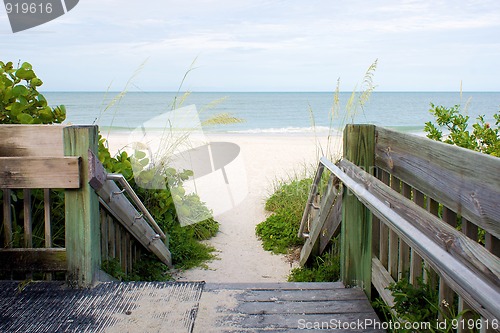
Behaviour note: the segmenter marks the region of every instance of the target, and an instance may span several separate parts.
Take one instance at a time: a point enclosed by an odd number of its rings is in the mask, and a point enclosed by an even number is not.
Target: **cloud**
[[[324,73],[330,77],[358,77],[369,63],[379,57],[385,71],[397,71],[406,63],[407,76],[419,77],[422,67],[438,67],[464,66],[480,53],[485,61],[479,65],[493,76],[498,65],[493,59],[500,56],[500,45],[496,42],[500,26],[500,2],[480,0],[466,3],[448,0],[416,1],[381,0],[370,2],[362,0],[340,1],[311,0],[306,3],[298,0],[279,1],[257,0],[230,1],[226,0],[161,1],[85,0],[66,15],[45,25],[16,35],[4,34],[0,42],[3,59],[35,59],[50,68],[71,67],[83,81],[97,76],[108,82],[115,77],[121,77],[120,69],[137,66],[149,56],[155,69],[163,66],[167,72],[180,67],[184,70],[198,54],[207,77],[211,77],[214,85],[231,87],[235,80],[229,78],[235,75],[253,87],[263,83],[255,81],[260,77],[274,77],[273,86],[279,86],[279,79],[286,72],[296,71],[295,81],[311,84],[312,73]],[[444,52],[454,58],[452,63],[439,53]],[[283,78],[282,86],[290,86],[289,78]],[[150,75],[146,69],[143,75]]]

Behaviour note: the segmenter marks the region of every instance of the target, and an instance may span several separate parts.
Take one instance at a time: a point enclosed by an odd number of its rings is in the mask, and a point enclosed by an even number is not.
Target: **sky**
[[[361,84],[365,71],[378,58],[378,65],[373,79],[378,91],[500,91],[500,1],[380,0],[311,0],[307,1],[291,0],[191,0],[187,1],[155,0],[138,1],[126,0],[81,0],[75,8],[59,18],[37,27],[13,34],[4,8],[0,8],[0,61],[31,62],[37,74],[44,82],[42,91],[120,91],[128,87],[128,91],[176,91],[189,71],[181,90],[200,91],[335,91],[338,82],[341,91],[351,91]]]

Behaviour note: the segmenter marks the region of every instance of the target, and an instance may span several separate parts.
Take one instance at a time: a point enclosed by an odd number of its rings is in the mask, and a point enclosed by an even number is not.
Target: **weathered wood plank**
[[[500,298],[500,293],[498,289],[500,274],[500,263],[498,259],[481,246],[439,219],[407,200],[399,194],[393,191],[374,177],[364,172],[348,161],[342,160],[339,165],[353,181],[360,185],[356,189],[356,193],[370,209],[393,228],[412,248],[417,249],[423,258],[430,263],[456,292],[466,299],[471,306],[487,318],[493,318],[500,313],[500,307],[495,298]],[[336,174],[343,179],[347,178],[337,172]],[[367,200],[368,196],[372,200]],[[398,224],[393,221],[397,220]]]
[[[485,248],[490,252],[498,257],[500,257],[500,240],[491,234],[487,232],[485,234]]]
[[[152,252],[164,263],[168,266],[172,266],[171,255],[166,244],[162,241],[161,237],[146,220],[143,215],[150,212],[139,213],[123,192],[113,180],[107,180],[107,174],[104,168],[98,159],[95,153],[89,153],[88,157],[90,161],[90,179],[89,183],[98,195],[100,197],[101,203],[107,210],[127,231],[133,235],[135,239],[147,249]],[[120,244],[114,244],[118,247],[115,254],[122,259],[121,255]],[[116,230],[115,235],[117,241],[120,232]]]
[[[270,290],[270,291],[279,289],[282,290],[321,290],[327,293],[340,288],[344,289],[345,287],[342,282],[280,282],[274,283],[270,282],[268,283],[207,283],[204,288],[204,291],[236,290],[248,290],[255,291]]]
[[[414,285],[416,285],[418,278],[422,277],[423,273],[423,260],[421,256],[415,250],[411,249],[410,250],[410,271],[409,282]]]
[[[382,128],[377,128],[376,165],[390,172],[417,189],[433,198],[438,198],[442,204],[486,230],[497,237],[500,237],[500,207],[498,203],[500,199],[500,159],[495,157],[413,135],[405,134]]]
[[[108,237],[107,241],[108,247],[108,254],[109,258],[116,258],[115,237],[115,223],[111,216],[109,216],[108,219]]]
[[[340,225],[340,220],[337,215],[337,219],[334,221],[335,213],[342,207],[338,205],[336,207],[334,204],[338,196],[338,192],[336,186],[339,183],[335,181],[333,174],[329,179],[326,191],[325,192],[321,201],[319,213],[313,221],[312,221],[308,237],[303,246],[301,251],[299,263],[303,266],[309,260],[311,256],[320,254],[320,236],[325,228],[325,224],[330,221],[335,224],[334,233]]]
[[[0,249],[0,270],[9,271],[26,271],[45,272],[66,271],[66,250],[53,248],[49,249],[42,248],[38,249],[25,249],[18,248],[14,249]]]
[[[339,289],[325,290],[325,292],[318,292],[318,290],[309,290],[299,289],[285,290],[281,289],[273,290],[249,290],[237,295],[236,299],[247,302],[291,302],[308,300],[306,301],[338,301],[361,300],[366,300],[366,296],[362,290],[357,288],[337,288]]]
[[[33,248],[32,220],[31,199],[31,190],[27,189],[23,189],[23,207],[24,241],[24,248]]]
[[[349,195],[349,191],[345,190],[343,194],[342,203],[342,220],[341,271],[342,281],[347,285],[351,286],[356,285],[362,288],[370,299],[371,292],[371,271],[372,249],[372,227],[371,212],[353,195]],[[374,162],[375,134],[375,126],[371,125],[347,125],[344,130],[343,145],[343,152],[344,158],[352,162],[365,170],[373,170]]]
[[[167,265],[171,265],[171,256],[170,252],[159,236],[151,227],[136,209],[113,181],[107,180],[96,193],[101,197],[107,206],[108,212],[110,212],[124,228],[134,236],[136,240],[140,242],[144,247],[155,254],[163,262]],[[120,255],[119,244],[113,244],[118,247],[115,251],[115,257]],[[115,243],[119,233],[115,230]]]
[[[320,163],[319,163],[313,182],[311,188],[303,215],[301,221],[298,232],[298,237],[303,239],[306,226],[307,222],[309,218],[310,213],[313,202],[318,193],[318,185],[322,176],[324,170],[324,166]]]
[[[355,298],[354,300],[340,301],[312,301],[308,302],[304,301],[300,302],[245,302],[240,304],[236,309],[237,313],[254,314],[323,314],[346,313],[354,312],[359,313],[371,313],[373,310],[369,302],[365,299],[361,300]]]
[[[398,274],[398,280],[402,278],[408,278],[407,274],[409,273],[411,263],[410,248],[404,241],[400,240],[399,245],[399,251]],[[402,185],[402,195],[406,198],[410,200],[412,195],[411,187],[407,184],[403,182]]]
[[[410,283],[415,285],[417,282],[417,278],[422,277],[423,275],[423,260],[419,254],[415,250],[411,249],[410,252],[411,259],[410,268]],[[413,188],[412,187],[412,192],[413,202],[420,207],[424,208],[425,204],[425,198],[423,193]]]
[[[0,156],[5,157],[22,157],[49,156],[60,157],[64,156],[63,145],[63,129],[68,125],[2,125],[0,128]]]
[[[373,285],[378,292],[380,296],[389,307],[393,307],[395,305],[394,298],[391,293],[387,288],[391,284],[395,282],[395,281],[382,264],[375,256],[372,260],[372,281]]]
[[[464,218],[462,218],[462,232],[468,237],[473,240],[477,242],[478,240],[478,226]]]
[[[31,188],[80,188],[80,161],[78,157],[0,157],[0,188],[20,189]]]
[[[389,229],[386,224],[380,221],[380,250],[379,259],[382,265],[387,269],[389,268]],[[380,179],[384,184],[389,185],[390,183],[390,174],[384,170],[379,169]]]
[[[374,318],[372,314],[368,313],[340,313],[333,316],[322,314],[276,314],[272,315],[258,314],[254,315],[236,314],[227,315],[221,318],[226,323],[230,323],[230,328],[218,328],[216,332],[239,332],[252,330],[249,332],[269,332],[269,328],[274,328],[278,333],[282,330],[285,332],[299,332],[310,331],[305,329],[309,325],[314,330],[313,325],[318,325],[317,330],[322,332],[351,333],[364,332],[362,333],[386,332],[382,328],[374,329],[372,325],[376,322],[379,323],[379,320]],[[342,323],[356,323],[358,322],[370,324],[359,329],[342,329]],[[262,331],[257,331],[260,327]]]
[[[474,319],[474,316],[473,309],[466,303],[462,297],[458,297],[458,313],[463,313],[461,320],[465,323],[467,323],[470,319],[473,323]],[[460,325],[458,328],[457,332],[460,333],[473,333],[473,330],[469,329],[466,325]]]
[[[101,260],[103,261],[108,260],[108,226],[107,219],[108,217],[104,209],[101,206],[100,211],[100,217],[101,239]]]
[[[50,189],[45,188],[47,189],[44,189],[44,239],[45,247],[48,248],[52,247],[52,236],[51,215],[51,208]]]
[[[393,211],[403,217],[435,243],[466,265],[493,282],[500,285],[500,262],[497,257],[487,251],[484,247],[465,236],[457,230],[425,210],[415,205],[411,202],[392,190],[375,178],[366,173],[354,172],[358,168],[348,161],[343,160],[339,164],[355,179],[364,184],[371,184],[366,189],[371,193],[382,201],[387,203]]]
[[[399,238],[393,230],[389,230],[389,256],[388,269],[389,273],[394,279],[398,279],[398,275],[399,269],[398,265],[399,263]],[[401,189],[401,182],[398,178],[391,174],[391,179],[390,186],[395,192],[399,193]]]
[[[90,287],[95,281],[101,264],[99,214],[99,204],[98,197],[89,184],[89,172],[82,172],[81,177],[82,186],[78,189],[66,189],[65,194],[65,203],[66,207],[65,214],[65,233],[67,254],[68,270],[67,279],[71,286],[75,284],[81,287]],[[64,153],[68,156],[75,156],[81,159],[82,170],[89,170],[89,150],[97,154],[98,140],[97,126],[71,126],[63,129],[64,145]]]
[[[13,236],[12,221],[11,198],[11,189],[2,189],[3,195],[3,217],[4,239],[4,248],[8,248],[12,247]]]
[[[335,237],[340,233],[340,229],[342,217],[342,196],[338,195],[333,206],[331,211],[327,219],[326,219],[319,237],[320,241],[319,247],[319,251],[320,255],[324,252],[331,239]]]

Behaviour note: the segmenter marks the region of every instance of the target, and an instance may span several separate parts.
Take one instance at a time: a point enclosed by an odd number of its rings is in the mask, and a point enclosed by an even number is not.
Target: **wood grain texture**
[[[110,215],[128,232],[132,234],[135,239],[147,249],[152,252],[164,263],[169,266],[172,266],[171,254],[166,245],[141,214],[136,209],[132,204],[127,197],[114,181],[106,179],[105,171],[99,161],[94,154],[90,154],[89,159],[92,165],[89,170],[91,170],[89,183],[100,198],[102,204]],[[127,251],[123,251],[122,244],[125,240],[122,236],[120,230],[113,230],[114,240],[112,238],[110,233],[110,253],[114,257],[119,258],[121,263],[125,265],[125,259],[127,255]],[[122,263],[122,256],[124,260]]]
[[[420,191],[439,201],[447,207],[476,224],[498,238],[500,234],[500,174],[500,159],[487,155],[413,135],[405,134],[382,128],[377,128],[376,158],[376,165],[386,170]]]
[[[0,157],[0,188],[23,189],[29,188],[33,189],[38,188],[80,188],[80,159],[77,157]]]
[[[206,283],[200,301],[198,316],[195,325],[202,330],[213,332],[292,332],[315,331],[334,332],[385,332],[373,324],[380,322],[370,305],[364,292],[359,288],[344,288],[343,284],[338,283],[282,283],[218,284]],[[343,328],[340,323],[359,323],[363,323],[353,328]],[[212,312],[211,316],[205,315]]]
[[[0,125],[0,157],[34,157],[38,156],[43,157],[49,156],[58,157],[64,156],[63,143],[63,129],[68,125]]]
[[[300,265],[304,265],[312,256],[316,256],[321,254],[320,238],[324,231],[329,228],[326,224],[331,224],[331,231],[330,235],[333,235],[338,229],[340,225],[340,216],[339,214],[340,204],[336,202],[339,195],[337,187],[338,182],[332,174],[328,182],[327,188],[321,200],[319,212],[312,222],[309,231],[309,236],[306,240],[302,248],[299,261]],[[328,242],[330,238],[326,241],[326,236],[324,241]]]
[[[82,169],[86,171],[81,173],[82,186],[78,189],[66,189],[65,194],[65,238],[67,253],[68,271],[67,278],[70,285],[77,285],[81,287],[91,287],[96,280],[101,263],[99,205],[98,197],[89,184],[89,165],[88,154],[89,150],[97,154],[98,138],[97,126],[72,126],[63,128],[64,136],[64,155],[80,158]]]
[[[17,248],[15,249],[0,249],[0,270],[11,271],[24,271],[43,272],[66,271],[66,249],[23,249]]]
[[[11,189],[2,189],[3,195],[3,221],[4,243],[4,248],[9,248],[12,246],[13,232],[12,221],[11,198]]]
[[[361,287],[370,299],[371,291],[371,275],[372,245],[372,213],[347,189],[343,191],[342,206],[342,228],[341,233],[342,237],[341,254],[341,273],[342,281],[347,285]],[[373,170],[374,162],[375,134],[375,126],[371,125],[347,125],[344,130],[343,145],[343,149],[344,159],[348,160],[359,167],[364,170]]]
[[[465,236],[441,220],[416,205],[391,189],[377,179],[358,168],[347,160],[342,160],[338,165],[360,186],[356,188],[357,197],[394,230],[395,230],[402,239],[432,265],[443,279],[477,311],[490,320],[500,313],[500,304],[493,298],[500,299],[500,263],[497,257],[488,252],[485,248]]]

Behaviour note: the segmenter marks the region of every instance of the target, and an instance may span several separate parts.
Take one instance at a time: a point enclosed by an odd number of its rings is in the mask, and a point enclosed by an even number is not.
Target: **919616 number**
[[[49,3],[30,3],[26,2],[20,3],[12,3],[6,2],[5,7],[8,15],[12,13],[15,14],[48,14],[52,13],[52,3],[48,2]]]

